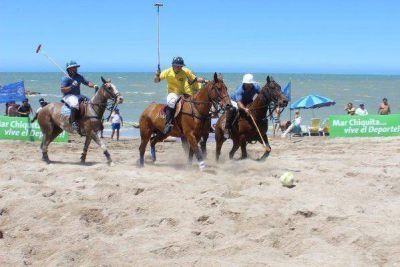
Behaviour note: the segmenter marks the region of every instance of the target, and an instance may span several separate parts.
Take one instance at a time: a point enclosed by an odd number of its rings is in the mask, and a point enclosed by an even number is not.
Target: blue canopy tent
[[[291,104],[290,108],[291,110],[296,109],[312,109],[312,111],[316,108],[325,107],[333,105],[335,105],[335,101],[329,98],[317,95],[309,95],[304,97],[303,97],[298,100],[292,104]],[[314,113],[313,111],[313,115],[314,117]]]
[[[25,90],[23,81],[19,81],[21,82],[18,82],[1,86],[0,87],[0,103],[5,103],[13,101],[22,101],[26,98],[25,94]]]

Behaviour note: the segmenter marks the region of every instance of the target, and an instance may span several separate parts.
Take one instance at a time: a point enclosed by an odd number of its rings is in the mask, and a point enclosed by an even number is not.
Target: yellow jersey
[[[189,85],[189,82],[193,82],[193,80],[197,78],[196,77],[190,70],[186,68],[182,68],[178,73],[175,73],[172,67],[162,71],[160,75],[160,80],[162,80],[166,79],[167,83],[167,92],[170,93],[175,93],[179,95],[183,94],[187,94],[192,95],[191,89],[189,89],[185,84]]]
[[[190,95],[190,96],[194,95],[202,88],[202,84],[198,82],[194,82],[191,86],[188,82],[186,82],[185,87],[185,94]]]

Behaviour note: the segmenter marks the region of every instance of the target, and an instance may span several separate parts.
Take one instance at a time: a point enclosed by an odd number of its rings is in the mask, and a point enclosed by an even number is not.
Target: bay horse
[[[152,161],[156,162],[156,155],[155,146],[157,142],[161,142],[169,136],[180,137],[184,137],[187,141],[189,145],[189,163],[191,163],[193,158],[194,153],[198,161],[200,170],[203,170],[206,166],[203,160],[203,154],[198,145],[199,141],[203,134],[204,130],[204,124],[209,120],[209,113],[212,105],[217,103],[223,107],[231,105],[230,99],[227,88],[222,80],[218,76],[215,72],[212,80],[207,82],[203,88],[198,91],[195,95],[188,98],[181,98],[177,105],[181,105],[180,111],[177,110],[174,120],[174,125],[170,134],[166,135],[162,134],[165,123],[165,117],[160,115],[165,107],[163,104],[152,103],[144,110],[140,117],[140,129],[141,143],[139,149],[140,154],[139,167],[144,167],[144,156],[147,144],[150,140],[151,156]]]
[[[269,154],[271,150],[266,133],[268,129],[268,122],[267,111],[271,114],[277,105],[281,107],[286,107],[288,103],[288,100],[281,90],[281,86],[268,76],[266,80],[268,81],[261,90],[253,102],[247,106],[251,115],[252,115],[258,126],[265,144],[267,145],[266,150],[259,160],[264,160]],[[232,159],[239,146],[241,149],[241,159],[247,158],[247,152],[246,147],[248,143],[256,141],[262,142],[258,132],[250,116],[241,110],[240,110],[237,118],[232,126],[231,137],[233,142],[233,146],[229,154],[229,158]],[[215,127],[216,151],[216,159],[218,162],[221,152],[222,144],[227,140],[224,136],[224,130],[226,118],[226,112],[219,119]]]
[[[115,85],[111,83],[111,80],[107,80],[101,77],[103,84],[91,99],[86,103],[82,103],[83,107],[86,112],[79,120],[80,134],[86,137],[82,155],[81,156],[81,163],[85,163],[87,152],[92,139],[101,147],[109,165],[112,165],[112,160],[106,146],[97,134],[103,127],[102,122],[103,115],[107,106],[107,100],[112,99],[116,105],[123,102],[123,98],[118,91]],[[43,134],[41,146],[42,154],[42,160],[50,164],[51,162],[48,156],[48,145],[64,130],[70,133],[75,133],[69,120],[69,117],[62,114],[63,103],[50,103],[39,111],[37,119]]]

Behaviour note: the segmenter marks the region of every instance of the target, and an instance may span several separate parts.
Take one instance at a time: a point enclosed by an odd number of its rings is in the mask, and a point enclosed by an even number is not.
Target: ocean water
[[[313,110],[302,110],[301,115],[306,125],[313,116],[323,119],[333,114],[344,114],[344,107],[346,103],[351,102],[356,106],[363,102],[370,114],[376,114],[380,103],[383,97],[387,97],[393,113],[400,113],[400,76],[360,75],[331,75],[309,74],[271,74],[283,89],[288,82],[292,82],[292,102],[303,96],[310,94],[318,94],[336,100],[336,105]],[[153,73],[114,73],[82,73],[87,79],[97,84],[101,83],[101,76],[111,78],[125,99],[124,103],[119,106],[124,121],[138,121],[141,112],[152,102],[164,102],[166,94],[166,85],[164,81],[158,84],[153,83]],[[38,99],[42,97],[51,102],[60,101],[61,97],[59,86],[63,73],[6,73],[2,72],[0,76],[0,84],[6,84],[24,79],[26,89],[41,93],[36,96],[28,96],[34,111],[38,106]],[[231,93],[241,82],[243,73],[223,73],[224,80]],[[268,74],[256,73],[254,78],[263,86]],[[81,90],[84,95],[91,96],[94,90],[82,85]],[[198,75],[208,79],[212,79],[213,73],[198,73]],[[289,119],[289,109],[286,109],[282,115],[282,119]],[[1,114],[5,111],[4,104],[0,104]]]

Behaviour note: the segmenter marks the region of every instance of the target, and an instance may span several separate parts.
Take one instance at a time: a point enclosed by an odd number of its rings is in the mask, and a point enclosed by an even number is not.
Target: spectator
[[[291,124],[282,135],[282,136],[280,137],[285,138],[288,133],[292,131],[301,135],[301,123],[302,119],[300,115],[300,112],[297,110],[295,113],[295,118]]]
[[[19,116],[18,110],[19,106],[19,105],[14,102],[16,101],[13,101],[9,103],[7,111],[8,116],[13,116],[11,117]]]
[[[277,107],[276,108],[273,113],[272,119],[273,125],[273,136],[277,135],[276,134],[277,129],[280,128],[280,120],[281,110],[279,106]]]
[[[123,127],[123,120],[119,112],[119,108],[118,110],[117,107],[112,115],[111,114],[110,121],[112,125],[112,130],[111,139],[113,139],[115,131],[117,132],[117,142],[119,139],[119,133],[121,125],[121,123]]]
[[[20,117],[29,117],[29,114],[34,112],[32,110],[32,109],[28,101],[28,99],[24,99],[21,106],[18,109],[18,113]]]
[[[40,98],[39,101],[40,106],[36,111],[36,113],[34,117],[31,121],[32,124],[37,118],[39,111],[48,104],[43,98]]]
[[[354,108],[352,103],[351,102],[347,104],[344,110],[346,111],[348,115],[355,115],[355,108]]]
[[[6,107],[5,114],[7,117],[8,115],[8,109],[11,103],[12,105],[13,101],[9,101],[11,102],[7,102],[5,106]]]
[[[365,105],[362,103],[361,103],[355,112],[356,116],[357,115],[363,116],[368,115],[368,111],[365,109]]]
[[[383,115],[387,115],[391,113],[390,106],[388,103],[388,102],[387,98],[383,98],[382,103],[380,105],[378,112],[378,114]]]

